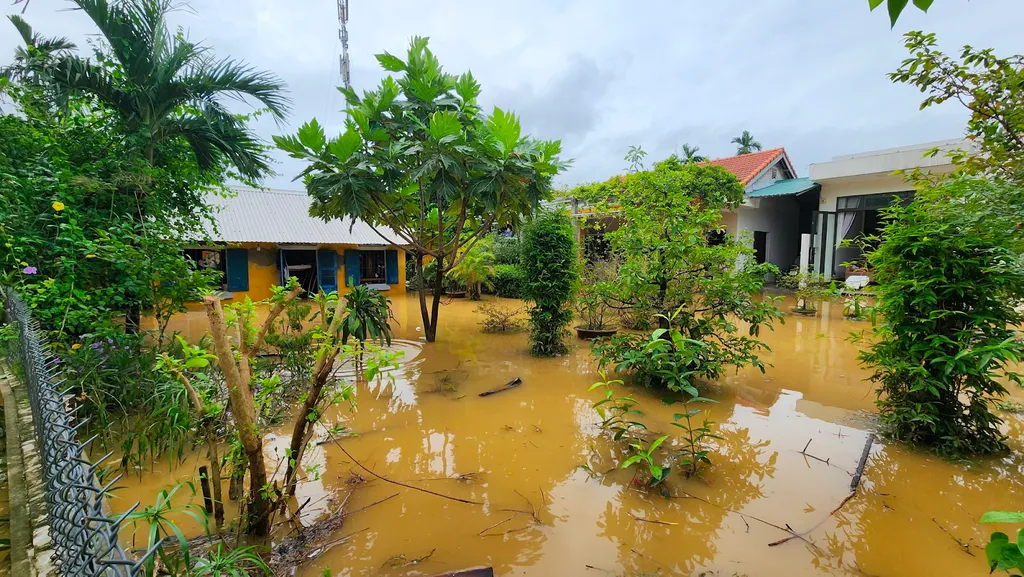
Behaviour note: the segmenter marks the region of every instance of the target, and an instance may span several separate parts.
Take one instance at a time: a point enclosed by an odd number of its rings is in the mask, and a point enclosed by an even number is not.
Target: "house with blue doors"
[[[214,197],[209,201],[214,208],[214,225],[207,231],[209,243],[188,248],[185,253],[198,267],[216,269],[222,273],[220,286],[224,299],[243,299],[247,296],[255,301],[270,297],[272,286],[285,284],[294,276],[310,295],[319,291],[344,293],[351,286],[366,285],[388,294],[405,293],[405,253],[395,235],[382,236],[364,222],[357,220],[339,220],[325,221],[309,215],[310,198],[303,192],[235,188],[233,197]]]

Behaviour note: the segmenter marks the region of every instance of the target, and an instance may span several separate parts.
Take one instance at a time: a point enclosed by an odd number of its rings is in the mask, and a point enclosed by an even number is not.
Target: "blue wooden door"
[[[346,250],[344,254],[345,262],[345,286],[358,286],[360,283],[360,265],[359,250]]]
[[[247,249],[226,249],[226,266],[227,290],[232,292],[249,290],[249,281]]]
[[[322,249],[317,251],[318,279],[319,285],[322,291],[326,293],[337,292],[338,288],[338,269],[337,254],[334,250],[326,249]]]
[[[399,278],[398,251],[390,249],[386,251],[386,261],[385,265],[386,269],[386,280],[387,284],[392,285],[398,284]]]

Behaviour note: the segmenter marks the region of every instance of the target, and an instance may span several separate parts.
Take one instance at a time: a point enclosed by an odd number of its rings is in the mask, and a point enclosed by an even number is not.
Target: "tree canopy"
[[[274,137],[278,147],[309,164],[300,175],[312,200],[311,214],[327,219],[355,217],[369,223],[380,236],[408,247],[417,257],[417,276],[422,276],[422,257],[429,256],[438,262],[432,306],[430,312],[421,286],[421,309],[427,339],[434,340],[443,277],[492,226],[517,225],[536,210],[541,200],[551,197],[551,178],[566,165],[559,159],[560,141],[542,141],[523,135],[517,115],[495,107],[489,115],[484,115],[477,100],[482,88],[469,71],[457,76],[445,72],[424,38],[412,38],[405,60],[387,52],[377,55],[378,62],[389,73],[375,90],[365,92],[361,97],[352,89],[341,89],[348,103],[345,133],[328,140],[322,126],[314,119],[303,125],[295,136]]]

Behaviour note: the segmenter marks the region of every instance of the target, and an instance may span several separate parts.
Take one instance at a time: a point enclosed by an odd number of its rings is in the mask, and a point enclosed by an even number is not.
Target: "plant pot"
[[[467,290],[462,290],[460,291],[446,291],[444,295],[454,298],[466,298],[467,294]]]
[[[792,313],[804,316],[813,317],[817,315],[817,309],[804,309],[793,307],[791,309]]]
[[[579,326],[575,327],[578,338],[586,340],[592,340],[602,338],[610,337],[616,334],[618,329],[614,328],[600,329],[589,329]]]

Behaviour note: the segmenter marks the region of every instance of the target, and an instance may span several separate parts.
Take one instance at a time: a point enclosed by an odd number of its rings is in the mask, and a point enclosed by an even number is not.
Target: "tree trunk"
[[[255,536],[266,536],[269,532],[269,517],[270,503],[268,491],[264,490],[267,480],[262,447],[262,438],[256,433],[257,427],[255,406],[248,382],[243,381],[227,333],[227,329],[220,300],[215,296],[208,296],[203,300],[209,320],[215,352],[224,377],[239,438],[249,464],[250,476],[250,498],[247,516],[248,534]]]
[[[262,449],[262,443],[260,443],[259,450],[251,452],[247,450],[248,466],[250,474],[250,480],[249,501],[247,507],[246,520],[247,526],[246,531],[250,536],[266,537],[270,532],[271,493],[273,489],[268,486],[268,479]]]
[[[434,281],[434,287],[430,317],[424,319],[426,325],[424,328],[427,342],[434,342],[436,338],[437,325],[440,302],[444,289],[444,284],[443,253],[437,257],[437,272]]]
[[[416,265],[417,277],[419,280],[418,293],[421,315],[425,334],[427,334],[428,328],[430,324],[430,316],[426,301],[426,280],[423,275],[423,269],[422,254],[417,254],[416,259]],[[428,336],[428,342],[433,340]]]

